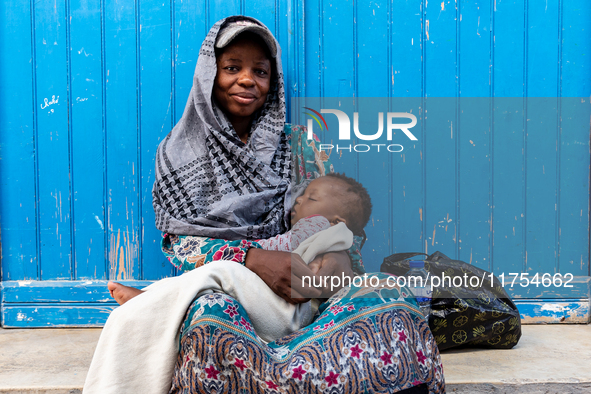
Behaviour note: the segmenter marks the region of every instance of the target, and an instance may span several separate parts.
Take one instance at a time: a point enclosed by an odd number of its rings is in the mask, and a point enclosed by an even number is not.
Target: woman
[[[231,260],[244,264],[287,301],[296,303],[328,293],[323,289],[302,290],[301,277],[314,274],[288,253],[259,250],[246,241],[229,245],[215,239],[249,239],[266,238],[287,231],[291,204],[291,182],[295,186],[332,169],[327,159],[313,155],[314,144],[305,140],[302,128],[285,126],[285,99],[279,46],[267,28],[253,18],[232,17],[217,22],[209,32],[201,48],[190,96],[183,117],[159,147],[156,160],[157,178],[153,192],[157,227],[164,232],[163,251],[176,266],[191,264],[196,267],[214,260]],[[343,289],[319,307],[320,316],[309,326],[277,341],[266,344],[257,337],[244,310],[236,301],[223,294],[204,295],[195,300],[187,312],[181,333],[180,352],[175,368],[171,392],[243,393],[274,392],[313,393],[320,392],[381,392],[436,393],[445,392],[439,353],[430,331],[415,305],[406,302],[397,290],[380,291],[355,287]],[[364,273],[357,251],[324,254],[318,275],[353,275],[352,267],[358,273]]]

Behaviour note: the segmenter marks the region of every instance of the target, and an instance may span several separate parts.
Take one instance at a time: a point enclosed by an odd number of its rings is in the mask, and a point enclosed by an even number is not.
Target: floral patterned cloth
[[[162,250],[167,259],[177,268],[185,272],[190,271],[212,261],[221,260],[233,261],[239,263],[244,264],[246,253],[250,247],[260,248],[259,244],[253,241],[241,240],[230,241],[226,240],[195,236],[181,236],[170,234],[164,234],[161,244]]]
[[[353,286],[344,288],[319,307],[319,315],[311,325],[267,345],[258,338],[246,313],[240,304],[227,295],[213,294],[202,296],[194,301],[181,328],[180,351],[176,364],[171,393],[395,393],[425,386],[430,393],[445,393],[443,371],[437,345],[411,293],[405,288],[381,288],[388,274],[374,274],[380,281],[376,287]],[[182,269],[191,269],[221,258],[243,263],[248,247],[261,247],[253,240],[228,241],[199,237],[165,235],[162,245],[164,253],[171,262]],[[317,141],[305,140],[305,130],[299,126],[286,125],[285,132],[292,140],[292,164],[297,170],[293,176],[294,185],[298,185],[334,170],[325,153],[317,150]],[[356,237],[349,253],[354,271],[360,274],[365,272],[360,252],[362,238]]]
[[[396,393],[425,383],[430,393],[445,393],[445,387],[439,351],[431,333],[411,293],[406,289],[390,289],[380,291],[354,286],[343,289],[322,305],[319,317],[309,326],[268,344],[258,339],[244,309],[231,297],[221,294],[203,296],[196,300],[188,312],[182,328],[180,350],[170,393],[321,393]],[[376,274],[381,284],[385,284],[387,274]]]

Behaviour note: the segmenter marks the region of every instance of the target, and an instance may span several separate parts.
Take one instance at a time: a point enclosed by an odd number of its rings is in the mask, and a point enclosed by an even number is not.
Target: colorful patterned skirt
[[[182,327],[179,356],[175,368],[171,393],[364,393],[446,393],[440,356],[435,340],[416,303],[404,290],[350,287],[343,289],[319,307],[320,314],[312,324],[274,342],[266,344],[256,336],[245,310],[232,298],[223,294],[213,294],[202,296],[194,301],[188,312]],[[386,274],[376,274],[384,282]]]

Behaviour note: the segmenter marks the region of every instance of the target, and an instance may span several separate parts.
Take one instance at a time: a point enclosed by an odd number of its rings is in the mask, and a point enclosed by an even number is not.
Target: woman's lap
[[[347,293],[345,289],[321,306],[322,314],[309,326],[277,341],[266,345],[256,337],[245,310],[234,299],[222,294],[205,295],[194,301],[183,324],[180,349],[173,380],[172,393],[228,393],[263,393],[268,392],[317,393],[323,392],[354,393],[372,392],[393,393],[426,382],[431,393],[445,392],[441,362],[436,344],[426,322],[420,316],[416,304],[404,300],[395,289],[389,293],[353,288]]]

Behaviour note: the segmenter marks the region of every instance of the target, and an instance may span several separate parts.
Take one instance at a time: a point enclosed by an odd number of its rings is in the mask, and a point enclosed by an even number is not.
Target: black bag
[[[439,279],[450,276],[452,285],[445,278],[445,286],[434,287],[430,313],[428,322],[440,350],[462,346],[471,346],[488,348],[507,349],[514,347],[521,337],[521,320],[517,308],[494,275],[464,262],[450,259],[438,251],[424,259],[426,269],[431,277],[430,283],[436,275]],[[380,271],[400,276],[405,275],[409,269],[409,259],[426,253],[397,253],[385,258]],[[476,279],[468,280],[476,276],[480,285],[475,287]]]

